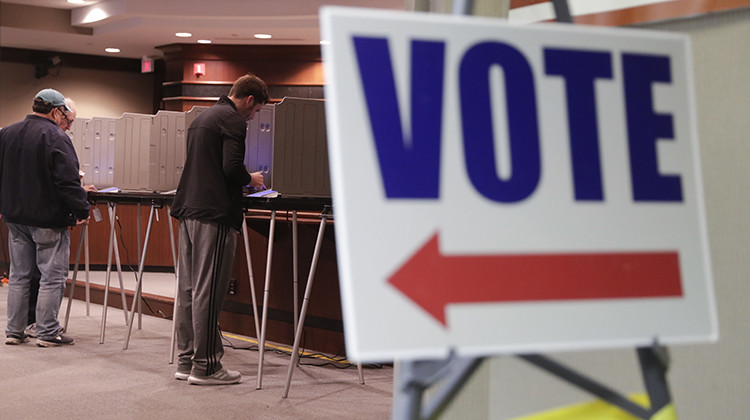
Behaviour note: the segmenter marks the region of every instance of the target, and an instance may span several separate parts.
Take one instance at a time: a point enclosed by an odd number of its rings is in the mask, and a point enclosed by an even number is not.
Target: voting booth
[[[330,197],[330,185],[325,110],[324,100],[285,97],[280,103],[264,105],[248,124],[246,139],[245,165],[250,172],[263,172],[265,185],[285,196],[316,197]]]
[[[197,106],[186,112],[160,110],[155,115],[127,113],[118,118],[103,118],[77,119],[68,133],[74,144],[84,176],[83,184],[94,184],[100,189],[113,187],[129,191],[168,191],[176,189],[185,163],[187,130],[198,115],[208,108]],[[325,108],[324,100],[286,97],[280,103],[264,105],[248,123],[244,163],[249,172],[262,171],[267,187],[289,197],[331,197],[328,157]]]
[[[186,133],[190,123],[203,111],[209,107],[195,107],[186,112],[158,111],[155,115],[132,113],[124,113],[120,118],[107,118],[99,117],[76,119],[68,132],[77,153],[81,171],[85,173],[81,182],[94,185],[99,189],[114,188],[130,191],[157,191],[162,192],[176,189],[184,166],[186,151]]]

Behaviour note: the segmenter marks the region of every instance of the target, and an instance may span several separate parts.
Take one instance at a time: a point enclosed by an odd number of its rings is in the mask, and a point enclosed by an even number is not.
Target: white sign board
[[[330,7],[321,10],[327,106],[328,138],[347,355],[360,361],[443,357],[451,350],[468,355],[622,346],[716,340],[718,333],[707,242],[696,132],[689,40],[685,36],[628,29],[596,28],[554,24],[518,26],[487,18]]]

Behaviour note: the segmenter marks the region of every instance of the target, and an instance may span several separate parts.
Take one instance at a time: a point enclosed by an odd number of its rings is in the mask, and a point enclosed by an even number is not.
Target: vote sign
[[[321,11],[326,86],[328,137],[339,268],[348,356],[361,360],[387,360],[396,357],[442,358],[450,350],[473,355],[578,348],[715,340],[718,334],[711,279],[697,143],[689,39],[680,35],[627,29],[595,28],[555,24],[515,26],[496,19],[327,7]]]

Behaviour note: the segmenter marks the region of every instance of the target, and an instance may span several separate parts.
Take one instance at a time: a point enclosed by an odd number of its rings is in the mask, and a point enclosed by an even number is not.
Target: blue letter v
[[[404,133],[401,122],[397,95],[387,38],[354,37],[354,44],[358,60],[359,68],[386,196],[388,198],[422,198],[437,199],[439,195],[444,56],[444,42],[412,41],[411,74],[411,141],[404,141],[409,139],[409,133]]]

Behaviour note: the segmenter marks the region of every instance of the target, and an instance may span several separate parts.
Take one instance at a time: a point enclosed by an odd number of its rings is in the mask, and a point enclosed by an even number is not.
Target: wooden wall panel
[[[161,100],[163,109],[174,110],[189,110],[194,104],[210,105],[222,94],[226,94],[234,81],[241,76],[251,72],[262,78],[268,85],[273,100],[277,101],[286,96],[294,96],[322,98],[322,87],[324,83],[322,60],[319,46],[257,46],[173,44],[160,47],[163,52],[165,73]],[[205,75],[195,76],[193,71],[195,63],[202,63],[206,65]]]
[[[663,0],[631,7],[622,8],[616,2],[612,2],[602,11],[595,13],[587,13],[574,5],[572,1],[568,0],[571,13],[575,13],[574,22],[580,24],[607,26],[620,26],[690,17],[711,13],[750,7],[750,0]],[[511,0],[510,5],[511,10],[543,3],[551,3],[546,0]],[[582,6],[580,1],[577,6]],[[592,6],[596,2],[590,2]]]
[[[119,223],[116,224],[116,233],[123,269],[128,269],[128,264],[137,270],[138,266],[138,206],[134,204],[117,204],[117,215]],[[171,221],[175,229],[175,238],[177,234],[177,222],[167,215],[166,208],[160,208],[158,212],[158,222],[155,217],[152,226],[148,251],[146,256],[145,265],[151,269],[165,270],[169,271],[173,265],[171,250],[169,243],[169,227],[167,222]],[[107,206],[104,202],[94,206],[101,212],[103,220],[95,223],[93,216],[90,220],[89,227],[90,263],[97,268],[103,268],[107,261],[109,238],[109,220]],[[140,237],[142,245],[145,237],[151,206],[141,205],[140,209],[141,221]],[[71,248],[70,263],[74,264],[80,236],[81,226],[71,229]],[[83,264],[83,252],[80,263]]]

